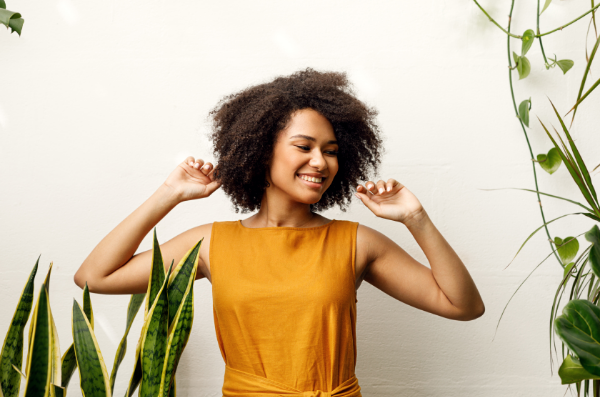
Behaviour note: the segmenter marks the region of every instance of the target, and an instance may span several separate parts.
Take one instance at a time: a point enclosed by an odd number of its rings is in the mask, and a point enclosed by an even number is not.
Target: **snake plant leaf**
[[[74,300],[73,304],[72,321],[73,343],[79,371],[80,381],[80,385],[82,392],[85,397],[111,397],[109,379],[104,361],[93,330],[88,320],[79,304]]]
[[[576,299],[568,302],[563,309],[562,315],[555,319],[554,325],[556,333],[572,352],[576,354],[585,370],[596,376],[600,376],[600,309],[590,301],[582,299]]]
[[[169,393],[169,397],[176,397],[176,380],[174,376],[173,381],[173,383],[170,389]]]
[[[531,69],[531,66],[529,61],[527,57],[523,56],[520,56],[517,64],[517,69],[519,76],[519,80],[526,78],[530,73]]]
[[[562,364],[559,369],[558,373],[561,379],[561,384],[570,384],[579,382],[584,380],[595,379],[600,379],[600,376],[597,376],[590,373],[583,368],[578,358],[571,355],[568,355],[564,360]]]
[[[552,0],[546,0],[542,10],[540,13],[540,15],[547,9],[550,4],[551,4]]]
[[[547,154],[539,154],[537,157],[538,164],[542,167],[541,168],[550,174],[556,172],[562,163],[561,157],[557,149],[554,147],[549,150]]]
[[[77,363],[73,344],[71,344],[62,357],[61,362],[61,380],[60,384],[65,393],[74,372],[77,367]],[[87,283],[87,281],[83,291],[84,313],[90,323],[92,329],[94,328],[93,319],[93,314],[89,290]]]
[[[0,389],[5,397],[17,397],[19,393],[21,379],[18,373],[11,370],[11,366],[15,365],[20,371],[22,367],[23,354],[24,332],[25,327],[32,309],[34,292],[34,279],[37,272],[39,261],[39,256],[34,266],[23,289],[9,328],[5,337],[0,357]]]
[[[165,280],[165,270],[163,260],[158,241],[157,242],[156,228],[154,228],[153,237],[153,249],[151,273],[146,296],[145,312],[145,317],[146,317],[150,308],[153,304]]]
[[[75,370],[77,366],[77,363],[75,355],[74,345],[72,343],[62,357],[61,362],[61,385],[63,388],[67,388],[70,381]]]
[[[53,266],[53,262],[51,262],[43,285],[46,290],[46,294],[48,298],[48,312],[50,336],[50,370],[51,372],[50,385],[48,385],[50,397],[54,397],[56,389],[52,386],[59,383],[61,378],[61,363],[60,348],[58,334],[52,313],[49,299],[50,295],[50,279]]]
[[[531,108],[531,97],[530,99],[522,101],[520,104],[518,109],[519,117],[528,128],[529,126],[529,112]]]
[[[121,341],[117,349],[113,366],[111,373],[110,379],[111,393],[114,393],[114,385],[118,369],[125,355],[127,347],[127,338],[129,331],[142,303],[144,302],[146,294],[142,293],[143,294],[135,294],[131,296],[128,306],[126,324],[126,329]]]
[[[88,286],[86,281],[86,283],[83,292],[83,310],[90,324],[92,329],[94,329],[94,319],[91,301],[90,294]]]
[[[574,63],[572,60],[564,59],[566,60],[560,60],[556,62],[556,63],[563,72],[563,74],[566,74],[568,70],[569,70],[573,67]]]
[[[28,370],[26,373],[27,379],[24,396],[26,397],[35,396],[46,396],[49,392],[49,388],[52,372],[52,359],[51,340],[52,334],[50,321],[49,304],[47,290],[44,284],[42,284],[34,311],[35,317],[32,318],[31,327],[33,328],[32,335],[32,341],[28,355]]]
[[[190,279],[194,280],[198,264],[200,247],[204,238],[203,238],[191,248],[182,259],[175,269],[169,280],[168,288],[169,310],[169,327],[170,327],[179,308],[182,303],[185,293],[189,285]]]
[[[168,301],[168,290],[167,285],[172,268],[171,266],[155,301],[148,313],[142,331],[142,343],[140,353],[142,368],[142,377],[139,393],[140,397],[154,397],[158,396],[163,365],[166,352],[168,329],[169,308]]]
[[[579,243],[577,239],[571,236],[564,239],[557,237],[554,238],[554,243],[557,247],[557,250],[564,267],[571,262],[576,256],[579,249]]]
[[[133,372],[131,376],[127,391],[126,392],[125,397],[131,397],[140,383],[142,377],[141,362],[140,355],[141,337],[136,348],[135,364]]]
[[[597,225],[594,225],[585,235],[586,240],[592,243],[589,254],[588,259],[593,272],[596,276],[600,278],[600,230]]]
[[[532,45],[535,39],[535,34],[533,30],[531,29],[527,29],[523,34],[521,39],[522,41],[522,48],[521,55],[524,56],[528,52]]]
[[[193,285],[194,279],[191,279],[185,295],[183,304],[179,307],[171,328],[169,332],[169,339],[167,345],[166,357],[162,373],[160,388],[158,396],[169,397],[169,393],[180,358],[187,343],[192,329],[194,304],[193,293]]]

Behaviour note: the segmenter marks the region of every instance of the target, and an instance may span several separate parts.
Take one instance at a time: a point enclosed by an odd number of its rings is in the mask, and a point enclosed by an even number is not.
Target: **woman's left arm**
[[[370,228],[360,227],[359,234],[366,247],[367,266],[363,274],[365,280],[389,295],[412,306],[447,318],[466,321],[480,317],[485,311],[484,304],[474,282],[465,266],[456,253],[434,225],[419,201],[405,186],[393,179],[386,181],[381,180],[376,184],[370,180],[366,184],[366,188],[360,184],[357,189],[357,196],[376,216],[403,223],[411,233],[425,254],[429,262],[431,269],[419,263],[394,242],[382,234]]]

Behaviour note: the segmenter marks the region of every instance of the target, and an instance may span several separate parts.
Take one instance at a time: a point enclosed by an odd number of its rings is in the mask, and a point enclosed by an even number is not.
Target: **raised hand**
[[[357,187],[356,197],[360,199],[376,216],[383,218],[405,223],[415,218],[424,212],[422,205],[413,193],[409,191],[406,187],[397,181],[391,178],[386,182],[379,180],[376,184],[372,181],[365,182],[366,187],[361,185]]]
[[[205,162],[201,159],[195,159],[191,155],[175,168],[163,184],[168,187],[174,192],[181,201],[185,201],[207,197],[220,187],[220,182],[215,180],[213,165],[209,162]]]

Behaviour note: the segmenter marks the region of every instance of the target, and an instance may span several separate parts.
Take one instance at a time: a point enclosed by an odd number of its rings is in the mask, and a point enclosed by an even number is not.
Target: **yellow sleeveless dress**
[[[291,397],[362,397],[355,373],[356,355],[356,310],[355,267],[357,222],[334,220],[324,225],[310,228],[279,227],[247,228],[240,221],[213,222],[210,246],[210,261],[212,285],[214,324],[219,347],[226,366],[222,393],[224,397],[286,396]]]

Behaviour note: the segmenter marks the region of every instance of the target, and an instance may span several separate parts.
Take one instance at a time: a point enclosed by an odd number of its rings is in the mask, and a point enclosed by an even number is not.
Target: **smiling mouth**
[[[307,184],[312,187],[318,187],[322,186],[326,178],[326,177],[319,178],[306,176],[307,175],[296,175]]]

